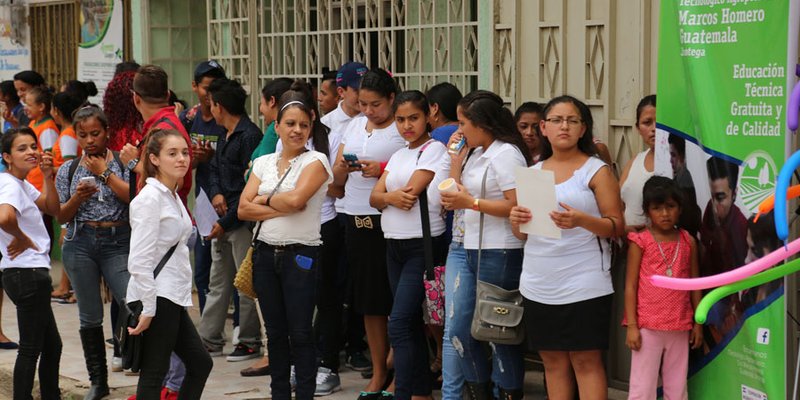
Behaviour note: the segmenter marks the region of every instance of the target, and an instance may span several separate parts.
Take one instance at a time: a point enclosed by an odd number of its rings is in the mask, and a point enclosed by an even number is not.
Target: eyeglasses
[[[556,125],[560,126],[565,122],[571,127],[575,127],[583,123],[583,120],[578,118],[570,118],[556,117],[551,118],[544,119],[547,122]]]

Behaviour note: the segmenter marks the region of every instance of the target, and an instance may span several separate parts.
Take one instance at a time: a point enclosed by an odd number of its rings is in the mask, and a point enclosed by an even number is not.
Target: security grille
[[[228,71],[250,88],[250,93],[257,93],[266,81],[278,77],[286,77],[311,80],[319,79],[323,68],[335,69],[345,62],[352,60],[387,69],[396,77],[401,88],[425,90],[439,82],[449,81],[466,93],[478,87],[478,31],[477,0],[426,0],[414,1],[392,0],[208,0],[210,56],[221,61]],[[258,96],[251,96],[253,106],[257,105]]]
[[[78,1],[66,1],[62,2],[30,5],[31,58],[32,68],[42,74],[48,83],[57,88],[67,81],[77,77],[77,52],[80,35],[79,28],[79,6]]]

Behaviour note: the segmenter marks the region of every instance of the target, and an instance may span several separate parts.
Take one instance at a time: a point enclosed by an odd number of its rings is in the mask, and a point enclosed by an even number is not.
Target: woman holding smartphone
[[[50,240],[43,222],[41,212],[54,216],[58,211],[58,199],[53,182],[53,156],[49,153],[39,154],[35,133],[29,128],[7,130],[0,140],[3,162],[8,171],[0,174],[0,247],[3,288],[15,305],[20,338],[19,349],[14,367],[13,384],[13,400],[31,399],[38,360],[39,382],[41,398],[45,400],[60,399],[59,380],[59,368],[62,344],[50,303],[50,294],[52,287],[49,252]],[[33,167],[39,167],[45,179],[42,193],[24,179]]]
[[[67,224],[67,232],[64,239],[63,252],[64,265],[78,299],[78,311],[80,323],[80,336],[91,384],[85,399],[100,399],[109,393],[106,357],[103,328],[103,304],[100,291],[100,277],[106,282],[115,300],[120,301],[125,298],[129,275],[127,267],[130,237],[130,227],[128,221],[129,185],[129,171],[122,165],[118,155],[107,148],[108,138],[106,116],[98,106],[87,105],[74,112],[73,124],[83,155],[79,158],[67,161],[59,170],[56,176],[56,186],[61,205],[57,217],[60,223]]]
[[[359,397],[362,400],[379,398],[383,390],[387,389],[388,370],[386,364],[389,348],[387,340],[387,318],[392,309],[392,295],[388,278],[386,262],[386,243],[381,226],[381,212],[368,204],[370,195],[390,157],[406,145],[396,126],[392,106],[397,90],[396,82],[385,70],[375,69],[363,74],[357,98],[364,116],[354,118],[344,129],[342,143],[339,147],[338,161],[334,169],[335,185],[344,185],[344,198],[345,212],[348,216],[346,231],[346,250],[351,269],[354,309],[356,313],[364,315],[364,324],[373,366],[373,377]]]

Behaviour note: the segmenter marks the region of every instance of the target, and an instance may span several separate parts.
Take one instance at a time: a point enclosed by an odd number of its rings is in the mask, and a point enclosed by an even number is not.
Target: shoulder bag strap
[[[423,239],[423,244],[426,273],[426,280],[431,280],[435,279],[434,268],[435,267],[434,262],[432,238],[430,227],[430,221],[428,201],[427,191],[428,187],[426,186],[419,195],[420,209],[421,223]],[[422,145],[417,155],[416,160],[417,164],[424,150],[431,144],[434,139],[431,139]]]
[[[479,236],[479,244],[477,261],[476,276],[476,280],[480,282],[480,277],[479,273],[480,269],[483,237],[484,221],[484,213],[480,211]],[[485,197],[486,187],[486,182],[488,171],[492,164],[489,164],[486,169],[483,175],[482,181],[480,198],[482,199]]]
[[[179,240],[179,242],[172,246],[168,251],[162,258],[159,263],[156,267],[154,271],[154,280],[158,276],[164,267],[166,263],[171,257],[180,242]]]
[[[290,164],[286,171],[268,197],[269,199],[276,194],[279,188],[286,178],[290,172],[294,164]],[[251,244],[253,246],[255,246],[262,225],[264,221],[259,221],[255,229],[254,228],[254,233]]]

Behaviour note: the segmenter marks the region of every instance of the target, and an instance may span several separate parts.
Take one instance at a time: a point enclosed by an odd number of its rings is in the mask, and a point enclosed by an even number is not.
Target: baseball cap
[[[357,62],[348,62],[341,66],[336,75],[336,81],[337,87],[344,87],[359,88],[362,76],[368,71],[368,67],[364,64]]]
[[[224,69],[216,60],[210,60],[199,63],[196,67],[194,73],[194,77],[195,81],[201,80],[203,76],[221,77],[225,77],[225,73]]]

